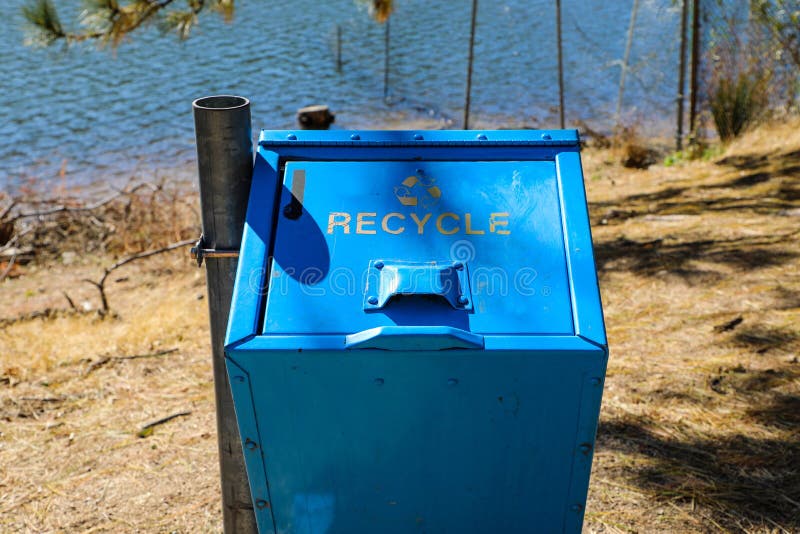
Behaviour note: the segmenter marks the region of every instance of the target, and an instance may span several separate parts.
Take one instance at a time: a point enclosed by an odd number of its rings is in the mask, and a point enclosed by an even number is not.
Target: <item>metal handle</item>
[[[345,348],[353,349],[409,350],[483,349],[484,341],[483,336],[453,327],[435,326],[385,326],[366,330],[346,336]]]
[[[363,305],[364,311],[377,310],[385,307],[392,297],[399,295],[435,295],[444,298],[454,309],[469,311],[473,309],[466,264],[462,262],[449,261],[439,262],[414,262],[387,260],[370,260]]]

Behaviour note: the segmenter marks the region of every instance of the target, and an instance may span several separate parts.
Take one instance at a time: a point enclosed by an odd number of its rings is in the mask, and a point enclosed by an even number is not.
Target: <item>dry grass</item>
[[[212,379],[207,343],[206,303],[197,299],[206,292],[201,271],[187,266],[185,254],[128,268],[129,281],[118,284],[109,294],[120,317],[100,320],[95,314],[62,313],[46,319],[20,320],[7,325],[0,333],[0,390],[0,466],[0,532],[25,532],[216,531],[220,521]],[[17,279],[11,284],[72,284],[73,268],[56,267]],[[148,422],[187,409],[191,414],[155,428],[153,434],[142,440],[136,433]],[[41,299],[51,297],[57,306],[60,294],[46,287]],[[146,356],[133,359],[114,359],[134,355]],[[87,298],[96,297],[88,287]]]
[[[800,333],[797,326],[800,315],[800,123],[756,131],[735,144],[715,161],[652,167],[646,171],[622,169],[610,152],[595,150],[585,152],[587,182],[611,351],[611,357],[586,518],[585,532],[800,532]],[[96,314],[70,311],[61,291],[66,290],[79,308],[98,306],[96,290],[78,280],[97,275],[110,260],[104,256],[81,258],[67,266],[55,261],[25,268],[24,275],[0,285],[5,305],[0,316],[0,532],[218,531],[220,519],[211,369],[202,273],[184,255],[176,253],[123,267],[109,288],[111,306],[120,316],[100,320]],[[185,410],[192,413],[159,426],[145,439],[136,434],[148,422]],[[112,359],[120,356],[149,355],[175,348],[176,352],[135,359]],[[30,314],[44,309],[57,310],[39,319]]]
[[[595,532],[669,531],[674,532],[799,532],[800,524],[800,335],[800,129],[796,123],[756,131],[730,147],[717,161],[651,168],[648,172],[626,171],[605,164],[603,152],[587,153],[588,190],[611,352],[595,466],[587,511],[587,531]]]

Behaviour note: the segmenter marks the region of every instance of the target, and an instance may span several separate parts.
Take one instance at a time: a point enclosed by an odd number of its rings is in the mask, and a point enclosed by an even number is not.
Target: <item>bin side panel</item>
[[[274,518],[272,512],[270,492],[264,464],[264,457],[255,409],[253,402],[254,397],[248,372],[226,357],[226,365],[235,407],[235,412],[242,442],[243,455],[257,523],[260,533],[275,532]]]
[[[578,445],[593,436],[586,433],[582,419],[597,414],[600,395],[576,395],[590,379],[602,375],[606,361],[602,349],[584,351],[516,352],[449,351],[404,353],[395,351],[291,352],[234,351],[234,357],[251,378],[252,399],[238,399],[255,405],[277,533],[322,532],[332,533],[429,531],[434,532],[569,532],[579,524],[588,485],[588,469],[575,468],[575,455],[586,456]]]
[[[579,153],[561,153],[556,158],[556,166],[562,206],[565,246],[568,261],[569,277],[575,328],[577,334],[601,346],[607,346],[606,335],[593,251],[593,246],[580,157]]]
[[[250,195],[244,229],[226,336],[226,345],[234,343],[257,333],[260,307],[266,285],[268,263],[267,259],[269,246],[272,239],[273,214],[278,195],[278,155],[259,148],[256,155]]]

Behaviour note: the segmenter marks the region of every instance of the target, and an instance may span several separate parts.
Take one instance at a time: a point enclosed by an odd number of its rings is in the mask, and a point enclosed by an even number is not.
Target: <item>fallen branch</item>
[[[66,316],[90,314],[95,312],[79,310],[70,310],[62,308],[56,308],[48,307],[43,309],[25,313],[9,317],[0,317],[0,327],[7,327],[21,322],[30,321],[38,319],[50,319],[55,317]]]
[[[137,432],[137,436],[141,438],[145,438],[153,434],[155,426],[161,425],[179,417],[189,416],[193,412],[189,411],[184,411],[182,412],[178,412],[167,416],[152,422],[145,425]]]
[[[173,353],[178,351],[178,348],[171,348],[151,353],[117,356],[114,357],[108,356],[103,357],[91,364],[85,373],[87,375],[99,368],[113,361],[118,361],[129,360],[158,357]]]
[[[62,291],[63,296],[66,298],[70,307],[73,311],[77,312],[78,310],[74,302],[71,298],[67,293],[66,291]]]
[[[20,219],[44,217],[61,213],[73,213],[88,212],[96,210],[108,204],[121,197],[131,195],[146,185],[144,184],[139,184],[129,189],[116,192],[94,203],[81,206],[73,206],[61,205],[45,210],[29,212],[21,212],[13,216],[6,219],[5,218],[14,206],[14,202],[8,207],[4,211],[0,220],[12,223]]]
[[[143,259],[190,245],[195,243],[195,239],[187,239],[156,249],[135,254],[127,257],[106,268],[102,276],[98,282],[90,279],[82,280],[91,284],[97,288],[100,294],[101,302],[102,307],[100,311],[101,315],[106,316],[110,310],[105,289],[105,285],[109,275],[114,271],[134,261]]]
[[[16,255],[12,256],[11,256],[10,260],[9,260],[7,265],[1,273],[0,271],[0,282],[2,282],[9,274],[13,268],[16,260]]]

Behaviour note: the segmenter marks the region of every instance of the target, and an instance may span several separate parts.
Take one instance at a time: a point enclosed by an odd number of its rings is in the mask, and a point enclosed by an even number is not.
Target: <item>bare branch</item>
[[[144,184],[139,184],[130,189],[112,194],[94,203],[82,206],[75,206],[59,205],[49,209],[32,212],[23,212],[7,219],[7,222],[14,222],[21,219],[30,218],[35,218],[53,215],[61,213],[71,213],[88,212],[96,210],[108,204],[121,197],[131,195],[140,189],[147,186]]]
[[[131,255],[106,268],[102,276],[98,282],[90,279],[82,279],[86,282],[89,283],[97,288],[100,294],[101,302],[102,307],[100,313],[104,316],[108,314],[110,310],[106,293],[105,285],[109,275],[114,271],[132,262],[150,257],[196,243],[194,239],[187,239],[159,248]]]
[[[141,438],[145,438],[151,435],[153,431],[156,426],[161,425],[170,421],[176,418],[190,415],[193,412],[189,411],[183,411],[181,412],[175,413],[149,423],[145,425],[137,432],[137,436]]]
[[[13,268],[16,260],[16,255],[15,255],[10,258],[10,259],[7,265],[4,270],[0,273],[0,282],[2,282],[9,274]]]
[[[17,200],[12,198],[11,201],[7,207],[0,214],[0,221],[4,221],[6,217],[17,204]]]
[[[76,306],[74,302],[71,298],[67,293],[66,291],[62,291],[62,293],[65,298],[68,302],[69,305],[72,310],[77,312],[78,311]]]
[[[84,374],[87,375],[111,362],[129,360],[158,357],[174,353],[178,351],[177,347],[158,351],[151,353],[127,355],[111,357],[113,356],[105,356],[93,362],[88,368]]]

